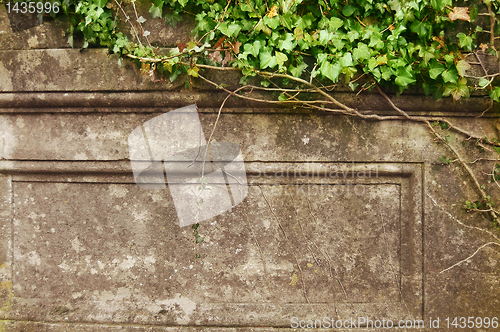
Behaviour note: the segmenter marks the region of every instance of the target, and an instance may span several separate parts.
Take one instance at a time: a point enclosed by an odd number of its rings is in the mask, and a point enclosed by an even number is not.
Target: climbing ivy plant
[[[496,56],[495,34],[499,29],[496,22],[500,7],[498,0],[476,1],[468,7],[451,0],[394,0],[390,1],[368,0],[352,1],[322,0],[317,1],[297,0],[194,0],[152,1],[150,9],[151,16],[164,18],[166,23],[175,26],[186,12],[194,17],[197,23],[191,40],[180,43],[167,55],[160,56],[148,40],[149,31],[142,30],[145,17],[128,17],[122,7],[123,2],[103,0],[76,1],[63,4],[65,13],[71,17],[72,25],[69,31],[70,45],[74,33],[84,34],[84,48],[91,44],[100,44],[110,48],[117,54],[135,57],[145,73],[166,74],[174,81],[182,71],[196,77],[199,70],[198,64],[217,66],[230,66],[240,69],[245,77],[258,76],[258,70],[273,71],[299,78],[319,79],[336,83],[341,79],[354,90],[371,88],[376,84],[395,87],[399,93],[418,84],[426,94],[431,94],[436,98],[451,96],[456,100],[469,96],[473,90],[486,90],[494,101],[500,101],[500,87],[493,85],[498,70],[492,72],[483,66],[484,73],[472,77],[467,74],[472,64],[481,63],[480,59],[470,55],[485,54]],[[116,29],[119,14],[133,27],[135,40],[131,41]],[[364,74],[371,78],[361,86],[356,78]]]

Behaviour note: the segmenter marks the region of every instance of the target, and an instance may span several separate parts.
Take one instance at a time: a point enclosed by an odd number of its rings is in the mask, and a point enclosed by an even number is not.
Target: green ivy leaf
[[[369,47],[377,49],[381,49],[384,47],[384,43],[382,40],[382,35],[378,32],[374,32],[370,37],[370,42],[368,45]]]
[[[424,64],[426,64],[433,58],[435,58],[435,49],[432,47],[428,47],[430,48],[421,48],[418,55],[424,60]]]
[[[276,63],[281,66],[285,63],[288,59],[287,55],[278,51],[275,52],[276,56]]]
[[[443,11],[443,9],[447,6],[452,6],[452,0],[430,0],[430,3],[432,7],[438,11]]]
[[[240,32],[241,28],[241,26],[237,24],[229,24],[229,25],[225,22],[224,22],[219,25],[218,30],[225,35],[229,37],[235,36]]]
[[[296,41],[294,35],[291,33],[287,33],[284,38],[279,40],[278,44],[278,48],[281,50],[285,50],[290,51],[296,46]]]
[[[464,60],[460,60],[456,65],[457,70],[460,76],[462,76],[462,77],[466,75],[466,71],[470,69],[471,68],[470,64],[466,61]]]
[[[478,83],[479,87],[483,88],[487,86],[490,82],[491,81],[484,77],[482,77],[483,78],[479,79],[479,82]]]
[[[73,47],[73,34],[69,34],[68,37],[67,43],[69,44],[72,49]],[[116,48],[116,44],[114,47],[114,51]],[[116,51],[113,53],[117,53],[117,51]],[[117,48],[118,50],[120,49],[118,48]]]
[[[458,74],[456,70],[451,69],[447,69],[441,74],[444,82],[447,83],[458,83]]]
[[[416,21],[415,21],[411,24],[410,29],[411,31],[418,34],[419,37],[423,37],[427,35],[428,31],[424,22]]]
[[[495,87],[489,94],[490,98],[496,102],[500,102],[500,87]]]
[[[473,41],[472,37],[466,35],[465,33],[461,32],[457,34],[457,36],[459,39],[459,45],[461,48],[465,48],[470,51],[472,51],[472,45]]]
[[[265,50],[267,51],[260,52],[259,56],[260,60],[260,69],[264,69],[268,67],[270,68],[274,68],[277,64],[276,59],[272,54],[270,50]]]
[[[377,62],[376,58],[373,57],[368,59],[368,68],[371,72],[372,71],[378,66],[378,62]],[[353,53],[356,58],[356,54],[354,51]]]
[[[358,47],[354,49],[353,52],[354,61],[364,60],[370,58],[371,53],[370,50],[367,45],[361,42],[359,42],[357,46]]]
[[[445,164],[445,165],[449,165],[451,161],[451,159],[449,159],[445,156],[444,155],[442,156],[437,160],[439,161]]]
[[[159,7],[153,4],[149,10],[149,11],[151,14],[152,18],[160,17],[161,19],[162,15],[162,7]]]
[[[351,16],[356,10],[356,7],[355,7],[351,5],[344,5],[342,9],[342,14],[347,17]]]
[[[455,101],[459,100],[459,99],[464,97],[468,98],[469,96],[469,88],[467,85],[463,84],[458,84],[457,86],[451,93],[452,96]]]
[[[165,14],[164,16],[166,24],[170,25],[173,28],[175,28],[178,22],[179,22],[182,20],[180,16],[177,12],[173,12],[172,14]],[[198,23],[201,24],[201,23],[202,22]]]
[[[249,43],[244,44],[244,53],[252,54],[253,56],[257,58],[258,55],[261,47],[261,43],[258,39],[251,44]]]
[[[286,28],[289,30],[293,30],[293,21],[292,17],[293,15],[289,13],[284,13],[286,14],[281,15],[281,24]]]
[[[277,16],[270,18],[266,16],[264,16],[263,21],[265,25],[269,27],[269,28],[273,30],[277,28],[280,23],[280,21],[279,16]]]
[[[195,66],[196,67],[189,68],[187,72],[187,73],[189,76],[198,77],[199,68]]]
[[[445,66],[441,64],[434,60],[430,65],[429,74],[429,75],[431,79],[435,79],[445,70]]]
[[[338,78],[342,69],[341,65],[339,63],[333,64],[329,61],[325,61],[320,68],[320,71],[322,75],[330,79],[332,82],[336,83],[338,80]]]
[[[444,57],[445,60],[447,64],[453,64],[455,57],[453,54],[446,54]]]
[[[347,85],[352,89],[350,90],[355,91],[356,88],[359,84],[356,82],[351,82]]]
[[[333,17],[329,20],[328,25],[328,31],[330,32],[334,32],[343,26],[344,21],[336,17]]]
[[[411,67],[409,66],[407,67],[398,67],[395,82],[398,85],[402,87],[407,87],[408,85],[416,82],[415,78],[413,76],[410,71],[411,71]]]
[[[353,60],[352,56],[350,52],[346,52],[343,57],[339,60],[340,65],[343,67],[348,67],[353,65]]]
[[[383,79],[386,81],[391,81],[392,76],[395,74],[395,73],[391,67],[383,65],[385,66],[379,66],[382,75],[382,79]]]
[[[308,29],[312,26],[313,22],[315,19],[314,15],[310,12],[309,12],[306,14],[299,18],[295,24],[295,26],[299,28],[304,31]]]
[[[291,74],[295,77],[300,77],[302,73],[308,66],[306,63],[302,62],[300,63],[299,63],[297,67],[290,65],[289,70]]]

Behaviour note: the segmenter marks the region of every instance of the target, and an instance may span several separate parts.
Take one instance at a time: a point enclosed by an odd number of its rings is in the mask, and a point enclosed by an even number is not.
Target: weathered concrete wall
[[[223,112],[214,139],[239,144],[244,157],[250,190],[244,201],[231,210],[200,224],[199,232],[205,241],[195,245],[192,228],[180,228],[170,190],[143,190],[135,184],[130,164],[127,138],[134,128],[165,112],[193,103],[191,93],[181,89],[181,83],[153,83],[129,63],[120,68],[106,50],[74,50],[66,48],[56,21],[15,33],[4,10],[0,5],[0,142],[0,326],[0,331],[113,331],[270,330],[291,327],[291,319],[347,319],[424,320],[429,331],[430,318],[440,318],[440,327],[446,331],[446,317],[500,317],[500,255],[497,246],[486,247],[472,259],[444,273],[439,273],[500,236],[487,220],[463,212],[462,201],[476,195],[465,172],[459,166],[432,168],[437,158],[448,153],[444,146],[438,145],[425,127],[405,121],[375,122],[329,114],[265,107],[232,100]],[[451,114],[451,120],[474,133],[498,137],[494,118],[474,118],[488,102],[477,97],[454,105],[448,101],[433,102],[421,95],[394,99],[413,114]],[[199,83],[195,92],[205,137],[210,135],[223,94]],[[367,111],[391,112],[382,99],[339,93],[338,98]],[[469,158],[471,146],[462,147],[460,139],[454,137],[451,143]],[[479,162],[472,165],[477,170],[491,171]],[[491,234],[469,226],[491,230]],[[164,40],[174,40],[166,32]]]

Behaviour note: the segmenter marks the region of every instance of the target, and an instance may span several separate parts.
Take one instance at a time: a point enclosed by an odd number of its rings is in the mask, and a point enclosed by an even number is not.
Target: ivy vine
[[[394,0],[390,1],[368,0],[352,1],[322,0],[318,1],[296,0],[267,1],[263,0],[175,0],[171,1],[153,0],[150,9],[151,18],[161,17],[174,27],[185,13],[192,15],[196,21],[192,40],[181,43],[167,55],[160,55],[148,40],[149,31],[144,31],[141,24],[147,20],[143,17],[128,17],[122,7],[123,2],[101,0],[68,2],[64,7],[65,13],[71,17],[72,25],[69,31],[70,45],[74,33],[82,33],[85,45],[98,44],[111,48],[113,52],[124,56],[135,57],[145,73],[154,72],[155,77],[167,74],[170,80],[175,80],[182,71],[196,78],[199,68],[196,64],[218,66],[230,66],[240,69],[245,77],[257,76],[256,69],[274,71],[297,77],[306,77],[336,83],[341,79],[354,90],[373,88],[375,82],[382,86],[394,86],[399,93],[415,85],[437,98],[450,95],[456,100],[469,96],[472,91],[486,89],[493,100],[500,101],[500,87],[493,84],[499,68],[485,68],[478,53],[496,56],[495,33],[500,30],[496,24],[500,1],[477,1],[468,7],[457,6],[452,0]],[[133,42],[117,29],[117,18],[121,16],[131,23],[135,37]],[[479,63],[484,68],[483,75],[469,75],[470,66]],[[356,78],[366,74],[371,80],[360,86]],[[135,0],[130,2],[135,9]],[[263,81],[265,87],[270,83]]]

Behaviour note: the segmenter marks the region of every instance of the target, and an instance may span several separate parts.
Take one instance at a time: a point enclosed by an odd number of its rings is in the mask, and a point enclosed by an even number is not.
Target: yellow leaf
[[[454,10],[449,13],[448,12],[448,16],[451,21],[458,20],[470,21],[470,17],[468,13],[468,7],[455,7],[452,9]]]
[[[198,73],[199,69],[198,67],[193,67],[189,69],[188,68],[187,74],[194,77],[198,77]]]
[[[193,41],[192,42],[188,42],[187,44],[187,48],[190,50],[196,47],[197,45],[197,43]]]
[[[386,55],[385,54],[383,55],[378,57],[377,59],[377,63],[378,65],[382,65],[387,64],[387,62],[388,60]]]
[[[273,5],[267,14],[265,15],[270,18],[274,17],[278,15],[278,8],[275,4],[274,7]]]
[[[294,286],[296,285],[298,281],[298,278],[297,274],[293,274],[292,279],[290,283],[290,285]]]

